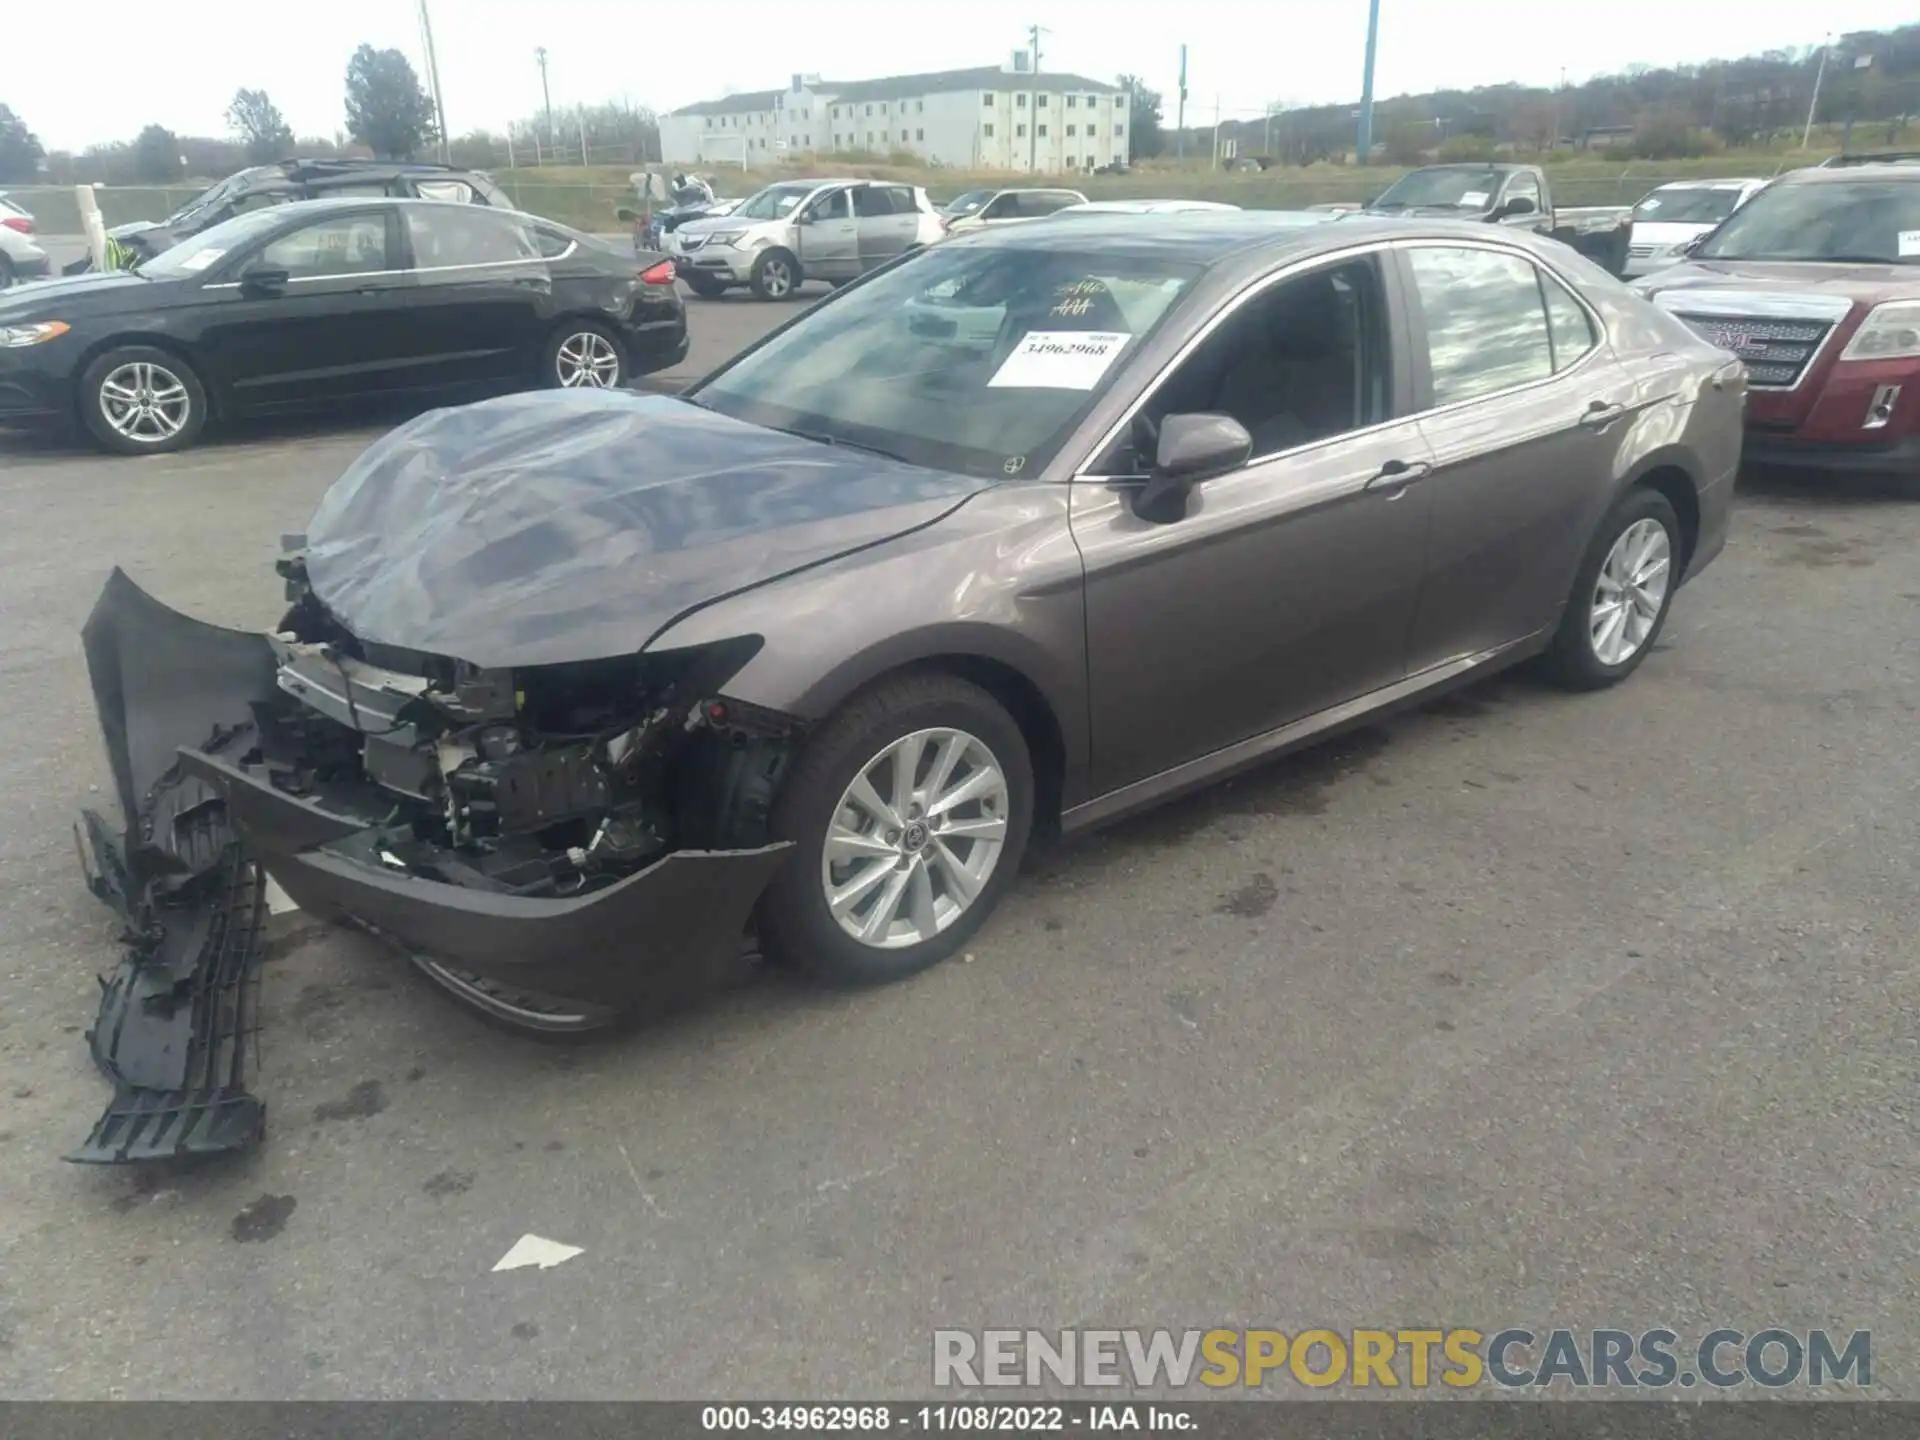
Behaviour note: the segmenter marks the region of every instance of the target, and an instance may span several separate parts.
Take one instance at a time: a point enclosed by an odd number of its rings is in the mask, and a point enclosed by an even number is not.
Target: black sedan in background
[[[124,273],[85,275],[21,287],[0,298],[0,421],[77,421],[105,448],[125,454],[159,453],[190,445],[210,419],[348,405],[372,396],[436,398],[536,386],[610,388],[684,360],[689,340],[671,261],[652,255],[633,256],[547,220],[468,204],[418,200],[344,199],[293,203],[238,216]]]

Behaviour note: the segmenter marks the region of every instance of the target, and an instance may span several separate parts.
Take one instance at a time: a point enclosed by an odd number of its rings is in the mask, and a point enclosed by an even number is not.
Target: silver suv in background
[[[1078,191],[1066,189],[980,189],[963,193],[940,212],[948,234],[959,234],[1009,223],[1042,218],[1068,207],[1087,203],[1087,197]]]
[[[801,283],[809,279],[841,284],[944,236],[940,218],[923,188],[883,181],[830,179],[783,182],[766,187],[725,217],[685,222],[664,238],[679,273],[696,294],[710,299],[735,286],[747,285],[760,300],[789,299]]]

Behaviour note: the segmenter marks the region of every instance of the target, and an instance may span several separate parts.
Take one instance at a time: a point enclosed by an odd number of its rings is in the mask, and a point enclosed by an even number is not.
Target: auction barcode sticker
[[[988,383],[989,387],[1040,388],[1091,390],[1101,380],[1131,336],[1125,333],[1080,331],[1028,331]]]

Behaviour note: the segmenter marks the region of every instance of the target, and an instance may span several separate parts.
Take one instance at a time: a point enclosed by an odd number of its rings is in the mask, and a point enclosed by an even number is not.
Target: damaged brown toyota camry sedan
[[[306,911],[376,933],[467,1004],[529,1029],[593,1029],[629,1010],[656,979],[736,956],[748,941],[837,983],[894,980],[950,955],[987,919],[1036,833],[1075,831],[1199,786],[1369,715],[1532,657],[1578,689],[1620,681],[1648,655],[1677,590],[1722,548],[1740,444],[1742,367],[1563,247],[1474,225],[1238,213],[1047,222],[957,239],[877,272],[785,326],[681,396],[527,395],[423,415],[375,443],[334,486],[281,562],[289,606],[265,633],[222,631],[172,613],[116,571],[84,635],[126,831],[88,815],[82,847],[93,889],[128,918],[128,948],[90,1038],[116,1099],[76,1158],[107,1161],[239,1147],[259,1136],[262,1113],[240,1070],[266,876]]]

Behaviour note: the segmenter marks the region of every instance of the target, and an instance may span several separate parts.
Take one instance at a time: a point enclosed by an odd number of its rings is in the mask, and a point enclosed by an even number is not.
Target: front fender
[[[993,487],[933,526],[703,608],[663,631],[649,648],[671,649],[757,633],[766,643],[725,688],[734,699],[810,720],[825,719],[862,686],[908,666],[947,659],[985,663],[1016,675],[1051,711],[1063,744],[1069,795],[1084,777],[1091,747],[1086,686],[1084,579],[1080,557],[1067,526],[1065,485],[1036,483]]]

